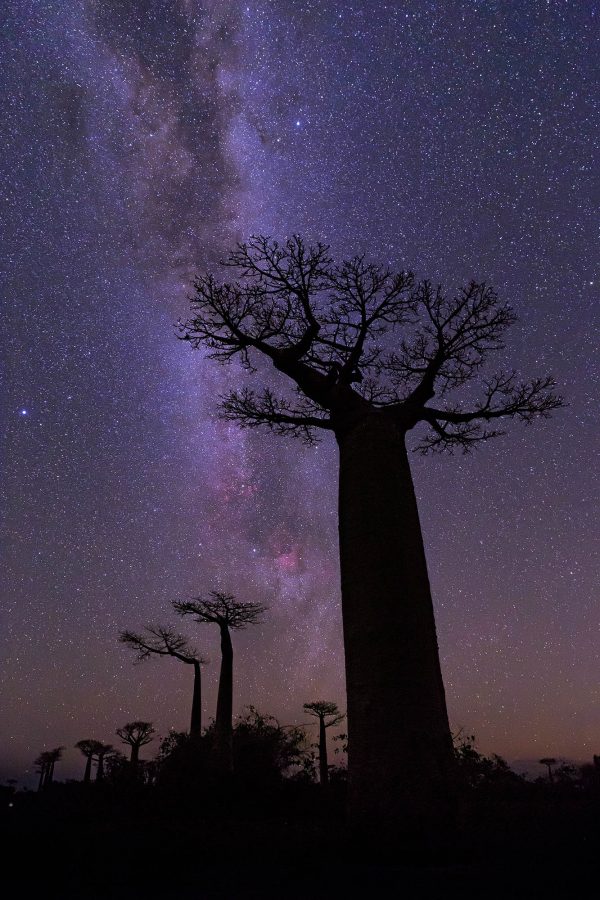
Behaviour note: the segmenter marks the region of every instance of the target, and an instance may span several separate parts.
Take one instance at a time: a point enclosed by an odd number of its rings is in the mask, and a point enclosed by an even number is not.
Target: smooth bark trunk
[[[44,785],[46,776],[46,768],[45,766],[41,768],[40,774],[40,778],[38,784],[38,792],[41,791]]]
[[[426,826],[445,816],[452,807],[454,759],[438,650],[432,601],[416,500],[402,429],[385,413],[372,413],[339,438],[340,456],[339,518],[342,601],[348,707],[349,804],[351,816],[355,824],[411,827],[422,822]]]
[[[190,731],[190,737],[192,741],[198,741],[201,736],[201,668],[199,662],[194,661],[194,681],[192,705]]]
[[[139,745],[135,744],[131,744],[131,750],[130,763],[132,768],[137,768],[139,760]]]
[[[96,782],[102,781],[104,776],[104,754],[100,754],[98,757],[98,761],[96,775]]]
[[[319,760],[320,782],[321,786],[326,787],[328,784],[329,779],[327,753],[325,718],[321,716],[319,719]]]
[[[218,692],[215,726],[215,746],[217,766],[222,773],[229,774],[233,772],[233,730],[232,726],[233,686],[233,651],[230,633],[228,627],[224,625],[220,627],[221,637],[221,663]]]
[[[86,764],[83,782],[86,784],[90,783],[91,779],[92,756],[91,754],[86,757]]]

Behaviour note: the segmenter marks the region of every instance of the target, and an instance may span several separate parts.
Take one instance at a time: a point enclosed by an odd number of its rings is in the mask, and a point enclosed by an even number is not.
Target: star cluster
[[[438,619],[438,632],[452,724],[475,732],[483,748],[517,758],[562,755],[584,760],[600,750],[600,693],[598,687],[598,324],[598,22],[593,2],[455,0],[390,3],[196,0],[9,0],[4,11],[3,118],[6,142],[2,178],[4,344],[8,375],[3,399],[3,602],[2,773],[21,776],[41,749],[92,737],[110,741],[116,727],[133,718],[153,720],[162,733],[186,727],[191,686],[182,668],[161,659],[137,668],[117,639],[120,629],[171,621],[169,603],[216,587],[270,605],[264,624],[236,635],[236,709],[249,702],[287,722],[302,721],[302,704],[320,697],[344,704],[336,514],[336,447],[329,437],[311,449],[260,431],[243,431],[215,416],[218,397],[246,376],[235,366],[220,368],[176,340],[173,323],[186,312],[186,294],[194,272],[212,266],[235,241],[255,232],[324,240],[338,256],[358,252],[454,287],[473,277],[490,280],[520,315],[502,362],[532,375],[553,372],[570,406],[550,421],[510,433],[467,457],[412,459]],[[206,717],[214,708],[219,646],[210,629],[186,629],[213,662],[206,670]],[[73,750],[60,771],[76,775],[80,762]]]

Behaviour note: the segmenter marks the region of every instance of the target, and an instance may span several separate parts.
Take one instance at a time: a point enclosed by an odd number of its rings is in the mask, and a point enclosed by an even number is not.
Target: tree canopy
[[[489,354],[503,349],[504,333],[516,321],[514,312],[487,283],[473,281],[453,295],[425,280],[417,281],[411,271],[394,272],[359,255],[337,264],[324,244],[308,245],[297,235],[282,244],[265,236],[256,236],[241,244],[221,263],[235,278],[219,281],[212,272],[195,278],[190,318],[179,323],[179,336],[195,347],[205,346],[210,356],[225,364],[238,357],[253,372],[260,354],[291,379],[297,388],[296,396],[276,396],[269,385],[258,392],[246,387],[228,394],[222,401],[221,415],[246,427],[266,425],[276,432],[298,435],[311,442],[317,429],[342,430],[368,410],[383,409],[406,431],[421,423],[428,426],[417,447],[423,452],[469,448],[502,432],[497,423],[503,418],[518,418],[528,423],[538,416],[544,417],[563,404],[550,375],[522,381],[513,370],[481,373]],[[478,400],[462,403],[452,399],[450,395],[480,374]]]

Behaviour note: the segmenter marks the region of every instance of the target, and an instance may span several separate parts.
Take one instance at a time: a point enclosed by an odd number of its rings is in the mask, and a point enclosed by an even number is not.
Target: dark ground
[[[145,788],[117,794],[113,790],[71,784],[54,786],[43,794],[26,793],[3,797],[2,844],[5,853],[2,880],[5,889],[22,897],[130,900],[137,898],[272,898],[388,897],[533,898],[583,898],[599,896],[599,798],[543,795],[527,801],[488,799],[470,800],[460,815],[461,823],[446,835],[424,842],[412,833],[358,839],[349,835],[340,798],[333,795],[325,805],[316,787],[292,787],[274,796],[251,794],[236,799],[175,797]]]

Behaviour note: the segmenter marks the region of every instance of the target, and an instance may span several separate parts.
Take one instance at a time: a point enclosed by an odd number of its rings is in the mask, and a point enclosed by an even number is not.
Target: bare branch
[[[205,664],[206,660],[190,645],[188,639],[171,628],[159,626],[148,626],[145,630],[148,636],[131,631],[123,631],[119,638],[120,642],[128,646],[137,652],[137,661],[144,661],[153,655],[166,656],[171,656],[187,664],[192,664],[196,663]]]
[[[294,383],[301,400],[280,399],[269,388],[231,392],[221,401],[221,415],[246,427],[265,425],[279,434],[291,434],[309,443],[315,440],[316,429],[334,430],[339,436],[375,409],[389,409],[405,432],[426,420],[432,430],[418,447],[424,452],[458,446],[467,449],[502,432],[488,425],[492,419],[511,416],[528,422],[537,416],[545,416],[562,404],[547,378],[517,386],[513,376],[483,381],[484,399],[471,413],[452,406],[445,410],[427,406],[434,397],[443,398],[477,377],[490,354],[503,348],[505,332],[515,320],[513,311],[486,282],[472,282],[452,297],[426,280],[417,284],[411,271],[393,272],[357,256],[335,266],[325,245],[308,246],[296,235],[282,244],[266,236],[254,236],[238,246],[222,264],[237,280],[221,283],[210,273],[195,280],[191,319],[179,324],[180,337],[225,364],[237,356],[252,372],[260,354]]]
[[[223,399],[220,406],[223,419],[237,422],[243,427],[253,427],[257,425],[266,425],[277,434],[289,434],[300,437],[307,444],[315,443],[316,439],[314,432],[316,428],[329,429],[333,427],[329,419],[312,413],[318,409],[302,399],[294,406],[286,400],[276,398],[270,390],[266,389],[259,395],[248,388],[238,392],[232,392]]]
[[[340,712],[336,703],[328,701],[316,701],[303,704],[303,709],[310,715],[324,722],[325,728],[329,728],[338,725],[345,718],[345,714]]]
[[[551,412],[565,405],[563,399],[553,391],[556,382],[550,377],[534,379],[529,382],[517,382],[515,372],[498,374],[485,382],[485,396],[480,406],[470,411],[464,411],[457,408],[446,410],[436,409],[426,406],[422,410],[420,418],[431,426],[433,432],[423,439],[417,449],[422,452],[451,449],[455,445],[467,451],[480,442],[502,434],[501,430],[489,428],[486,423],[502,418],[517,418],[529,425],[536,418],[548,418]]]
[[[207,622],[234,629],[242,629],[251,624],[258,624],[267,607],[258,603],[238,601],[233,595],[217,591],[210,591],[208,598],[199,597],[188,601],[174,601],[173,607],[177,613],[183,616],[188,615],[194,616],[197,622]]]
[[[134,746],[140,747],[149,743],[154,739],[155,730],[151,722],[139,721],[129,722],[123,727],[116,730],[116,734],[121,738],[122,742]]]

